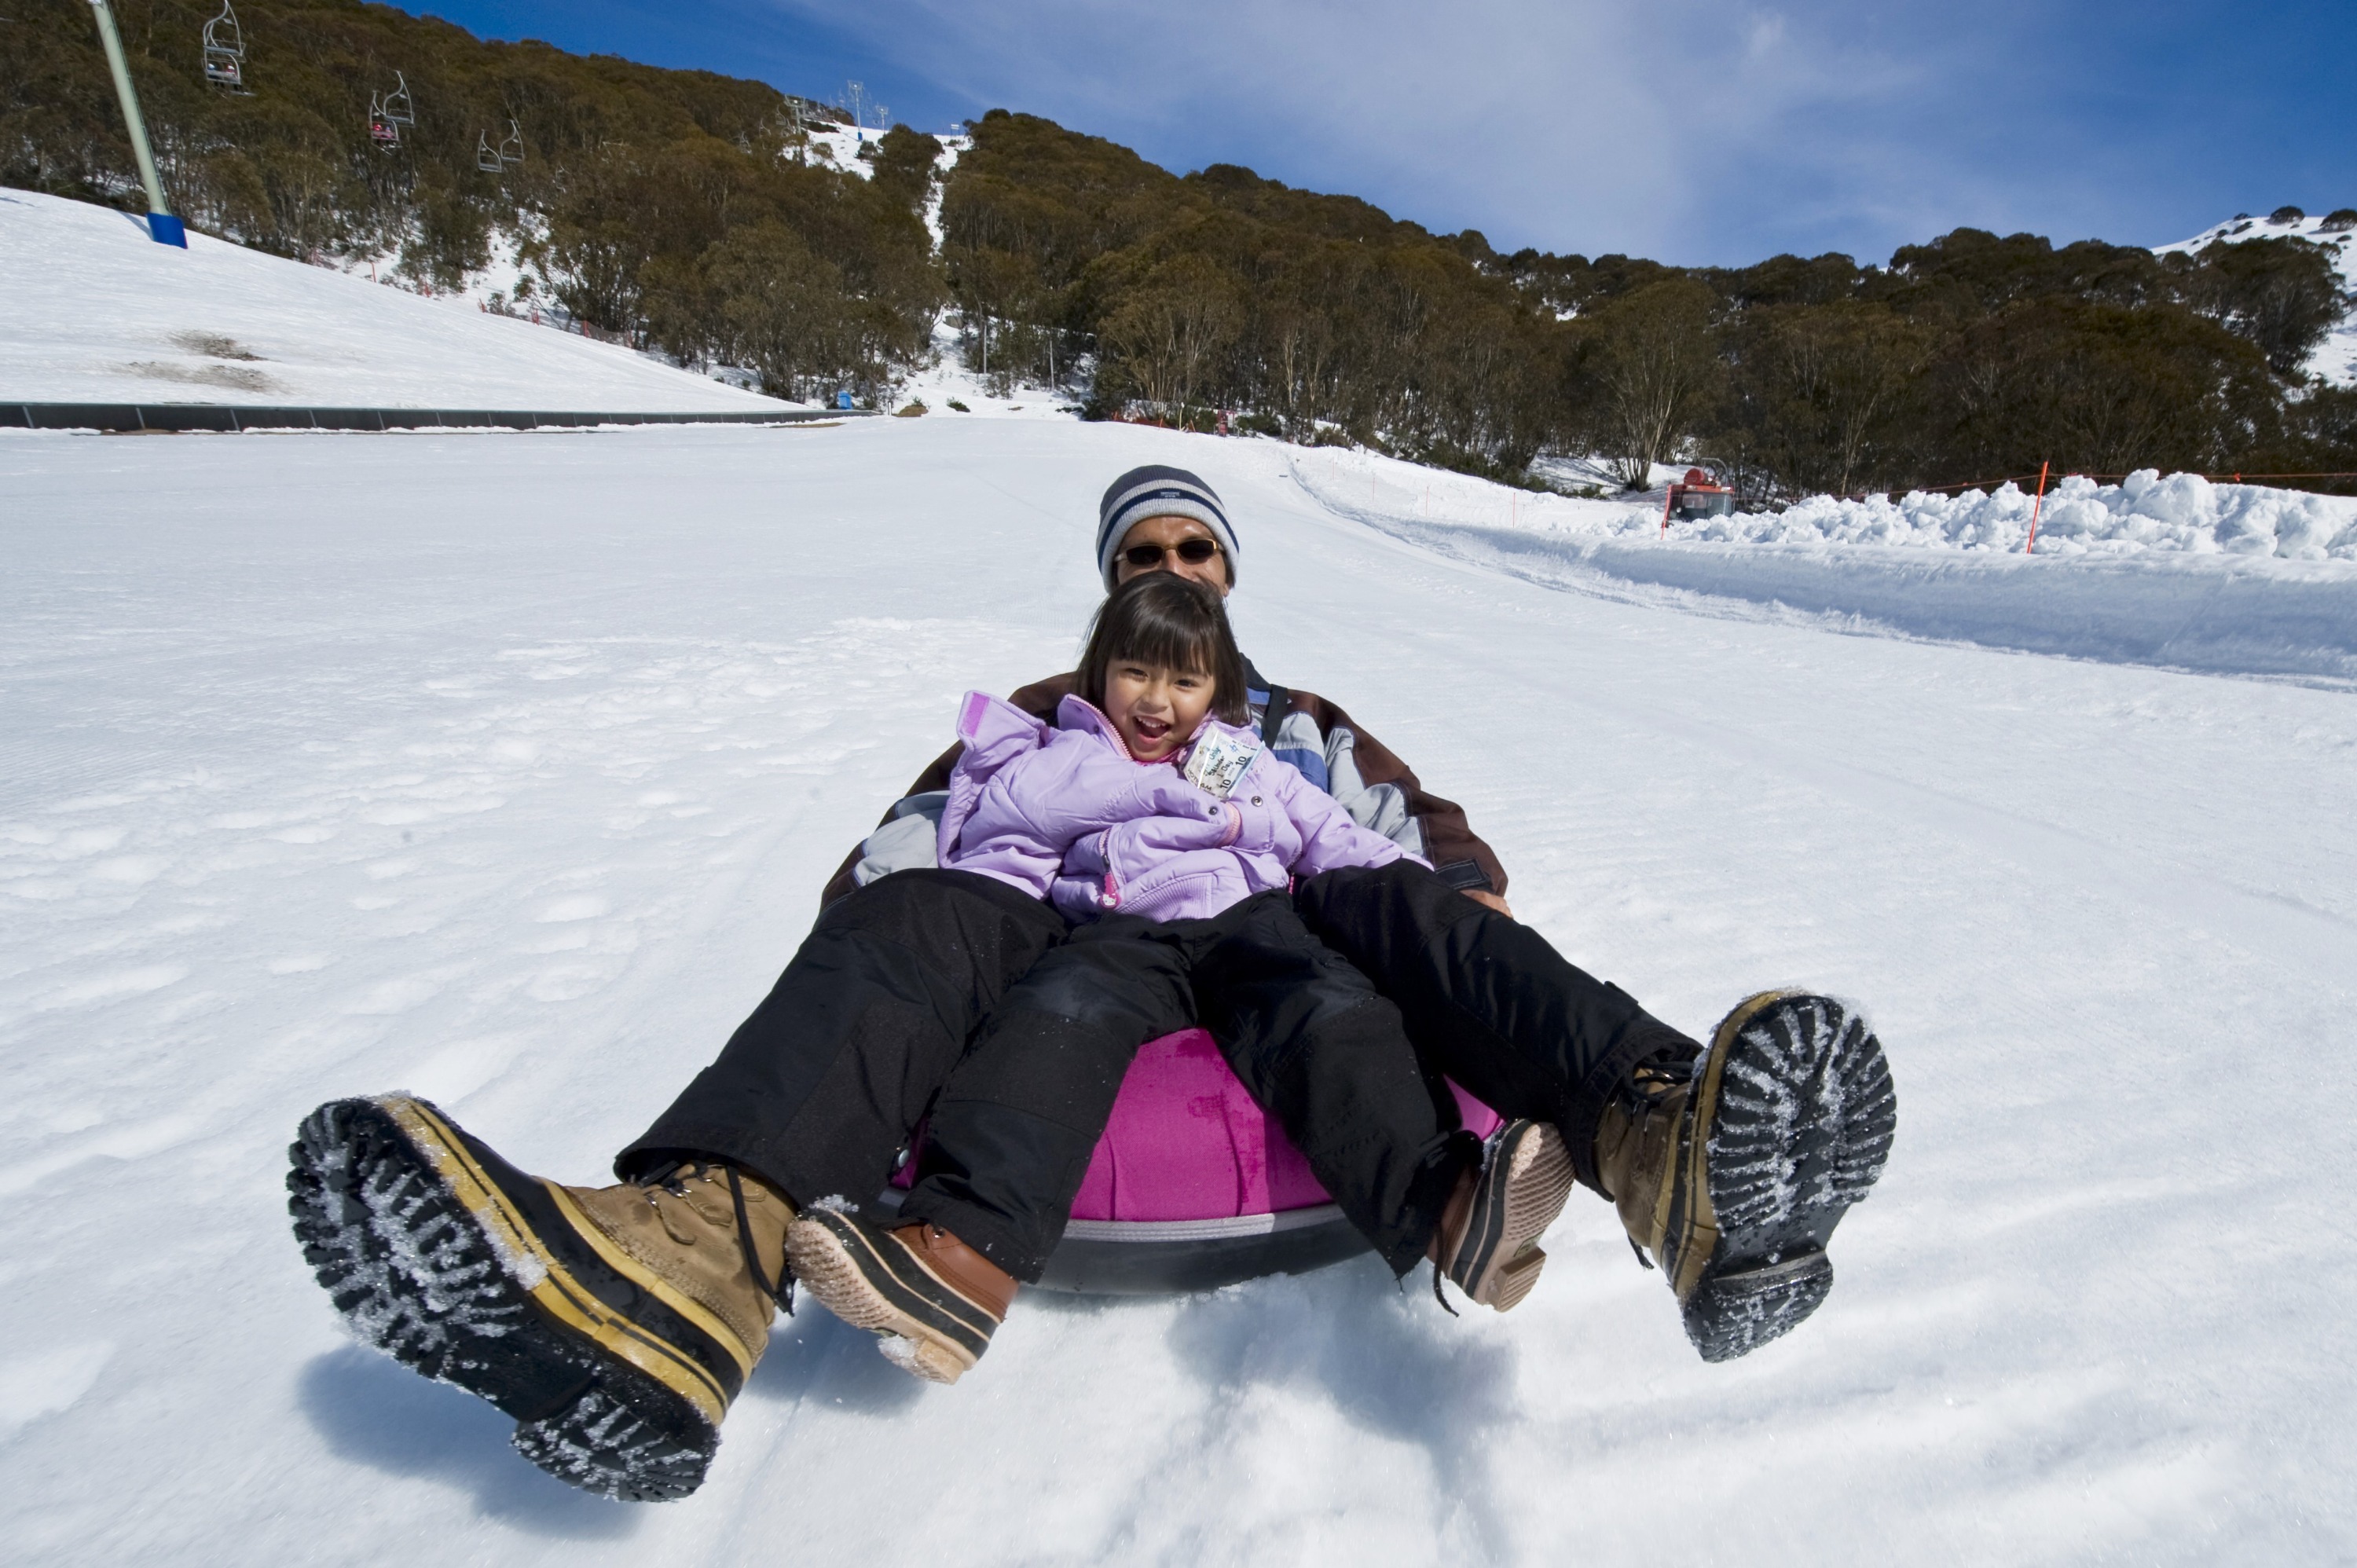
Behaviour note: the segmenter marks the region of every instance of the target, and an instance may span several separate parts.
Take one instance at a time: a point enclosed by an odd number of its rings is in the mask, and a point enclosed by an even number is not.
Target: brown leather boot
[[[814,1209],[796,1220],[786,1241],[795,1276],[807,1291],[846,1323],[879,1334],[886,1357],[918,1377],[947,1385],[975,1366],[1019,1289],[1013,1278],[947,1230],[919,1220],[886,1229],[835,1209]]]
[[[1493,1133],[1485,1144],[1482,1168],[1466,1172],[1449,1199],[1427,1251],[1436,1267],[1477,1303],[1503,1312],[1519,1304],[1534,1285],[1546,1259],[1537,1241],[1563,1209],[1575,1178],[1568,1153],[1554,1126],[1523,1119],[1509,1122]]]
[[[1860,1014],[1847,1003],[1798,992],[1768,992],[1747,998],[1721,1022],[1705,1053],[1694,1062],[1641,1064],[1601,1119],[1594,1147],[1596,1168],[1642,1262],[1660,1265],[1680,1303],[1688,1337],[1706,1361],[1730,1359],[1787,1333],[1812,1314],[1830,1291],[1834,1273],[1824,1245],[1843,1213],[1866,1197],[1881,1172],[1895,1132],[1895,1095],[1881,1046]]]
[[[783,1279],[786,1232],[795,1215],[790,1199],[760,1178],[733,1166],[689,1162],[653,1174],[643,1181],[594,1188],[554,1187],[561,1200],[569,1200],[603,1234],[645,1270],[712,1312],[729,1328],[755,1363],[764,1351],[778,1297],[772,1284]]]
[[[750,1174],[719,1165],[677,1165],[647,1184],[572,1188],[522,1173],[425,1101],[399,1095],[325,1104],[302,1123],[287,1180],[296,1233],[320,1282],[360,1337],[425,1375],[467,1389],[518,1420],[514,1446],[536,1465],[584,1489],[635,1501],[683,1498],[701,1484],[726,1412],[764,1350],[792,1209],[784,1195]]]

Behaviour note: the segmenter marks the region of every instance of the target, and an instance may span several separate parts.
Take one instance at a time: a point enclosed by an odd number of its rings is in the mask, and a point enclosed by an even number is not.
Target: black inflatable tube
[[[1196,1221],[1071,1221],[1035,1288],[1074,1294],[1145,1295],[1200,1292],[1271,1275],[1309,1273],[1372,1251],[1332,1203],[1287,1212]],[[888,1188],[874,1207],[888,1214],[898,1210],[902,1194]]]
[[[1307,1273],[1372,1251],[1367,1240],[1338,1216],[1320,1224],[1243,1237],[1187,1240],[1112,1240],[1067,1236],[1050,1257],[1037,1288],[1076,1294],[1145,1295],[1207,1291],[1267,1275]]]

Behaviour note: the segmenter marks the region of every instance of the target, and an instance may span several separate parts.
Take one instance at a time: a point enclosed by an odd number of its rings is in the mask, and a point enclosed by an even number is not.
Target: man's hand
[[[1510,918],[1513,916],[1511,908],[1501,897],[1484,889],[1463,889],[1464,896]]]

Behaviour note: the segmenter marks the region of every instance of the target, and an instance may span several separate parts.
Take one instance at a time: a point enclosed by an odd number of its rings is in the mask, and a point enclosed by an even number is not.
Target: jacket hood
[[[1049,725],[1006,701],[983,693],[970,691],[960,703],[956,730],[973,762],[953,771],[949,783],[948,795],[936,832],[937,862],[944,864],[974,811],[989,777],[1008,761],[1042,745],[1049,732]]]

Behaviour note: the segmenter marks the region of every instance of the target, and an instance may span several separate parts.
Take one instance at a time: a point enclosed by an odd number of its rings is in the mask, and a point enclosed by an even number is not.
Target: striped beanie
[[[1195,473],[1173,467],[1150,465],[1132,469],[1113,482],[1101,501],[1096,545],[1101,572],[1109,591],[1115,584],[1117,553],[1122,541],[1135,523],[1153,517],[1179,516],[1197,520],[1208,527],[1225,553],[1229,578],[1232,585],[1239,546],[1217,493]]]

